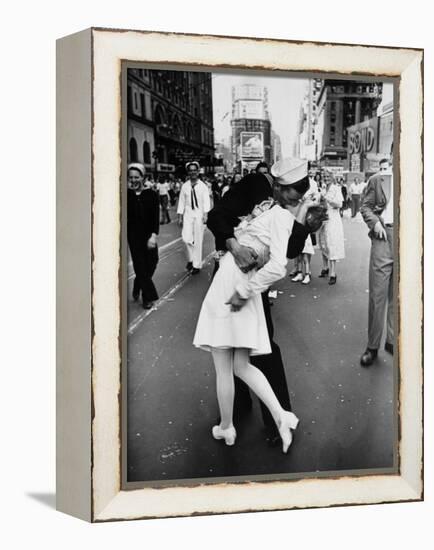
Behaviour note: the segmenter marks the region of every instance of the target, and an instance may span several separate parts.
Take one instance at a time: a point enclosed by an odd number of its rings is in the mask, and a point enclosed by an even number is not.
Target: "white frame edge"
[[[94,413],[92,428],[93,465],[92,474],[92,521],[99,521],[231,512],[419,500],[423,497],[422,400],[422,225],[422,169],[423,101],[422,78],[423,55],[420,50],[392,49],[373,47],[303,43],[263,40],[92,29],[93,47],[93,82],[94,122],[92,143],[93,151],[93,293],[92,390]],[[119,278],[120,270],[120,200],[121,162],[119,136],[121,116],[120,89],[121,60],[213,66],[228,66],[313,72],[312,71],[400,76],[400,173],[401,185],[400,278],[399,291],[401,312],[400,357],[400,475],[376,475],[358,477],[314,478],[292,481],[211,484],[191,487],[150,488],[120,491],[120,424],[119,409],[121,356],[119,347],[120,313]],[[415,265],[420,267],[415,278]]]
[[[91,167],[92,163],[91,124],[92,117],[91,106],[92,80],[91,29],[58,40],[56,47],[56,132],[57,136],[56,159],[56,248],[56,329],[57,333],[56,348],[56,505],[59,510],[86,520],[91,521],[91,352],[92,334],[91,303]]]

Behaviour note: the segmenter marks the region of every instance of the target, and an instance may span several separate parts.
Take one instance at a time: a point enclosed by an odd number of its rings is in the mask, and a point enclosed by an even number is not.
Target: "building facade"
[[[390,159],[393,153],[394,125],[393,92],[393,86],[390,84],[385,84],[383,88],[388,93],[383,96],[383,100],[377,109],[376,115],[368,119],[351,126],[347,129],[348,133],[348,148],[349,170],[356,172],[363,172],[368,176],[378,171],[380,160],[384,158]]]
[[[129,69],[127,80],[128,162],[141,162],[145,165],[147,172],[157,175],[170,173],[182,176],[185,172],[185,163],[191,160],[198,160],[205,172],[211,171],[214,163],[214,139],[212,101],[211,73],[146,69]]]
[[[360,171],[363,167],[363,162],[358,162],[357,155],[354,151],[350,154],[350,146],[353,140],[354,128],[362,125],[361,132],[366,137],[372,138],[372,133],[379,134],[372,118],[376,116],[377,109],[382,100],[382,83],[357,81],[310,79],[308,83],[305,96],[300,111],[298,134],[298,140],[295,147],[296,155],[324,167],[341,172],[345,170]],[[371,141],[367,146],[372,147]]]
[[[271,164],[272,164],[282,159],[282,148],[280,136],[272,129],[271,130]]]
[[[334,80],[323,80],[315,79],[316,84],[315,113],[316,158],[322,166],[333,166],[349,169],[348,148],[349,143],[348,128],[360,123],[367,121],[376,115],[377,108],[381,102],[382,90],[382,82],[373,82]]]
[[[317,158],[317,146],[316,137],[318,96],[322,86],[320,79],[309,79],[306,91],[300,110],[299,118],[298,139],[295,145],[296,156],[309,161],[315,161]]]
[[[260,161],[265,161],[270,165],[273,161],[273,156],[271,136],[271,124],[268,111],[268,92],[266,87],[250,84],[234,86],[232,90],[232,114],[231,125],[232,129],[231,146],[234,164],[240,172],[253,170]]]
[[[223,172],[228,173],[232,172],[233,168],[233,161],[231,149],[230,144],[228,144],[226,140],[222,140],[215,143],[215,172]]]

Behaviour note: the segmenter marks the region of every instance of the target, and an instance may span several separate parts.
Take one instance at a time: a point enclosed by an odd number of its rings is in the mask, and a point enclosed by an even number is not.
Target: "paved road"
[[[238,438],[234,448],[212,439],[210,430],[218,414],[213,366],[209,354],[193,348],[191,344],[200,305],[210,283],[212,266],[210,261],[198,276],[188,278],[165,300],[130,331],[128,346],[128,480],[135,481],[236,477],[277,474],[392,468],[393,464],[393,444],[395,432],[394,393],[394,373],[391,355],[382,352],[377,363],[367,370],[360,367],[359,358],[366,344],[368,259],[369,245],[366,228],[359,216],[354,220],[344,218],[347,258],[338,264],[338,284],[329,287],[326,280],[316,278],[322,266],[318,250],[312,261],[312,285],[303,286],[286,278],[274,286],[279,292],[272,309],[277,343],[281,346],[294,411],[301,420],[288,456],[267,444],[256,399],[252,412],[237,426]],[[182,276],[185,263],[182,247],[175,244],[158,268],[156,282],[161,293],[167,292]],[[129,301],[131,321],[135,319],[137,305]],[[212,236],[206,233],[206,253],[212,249]]]

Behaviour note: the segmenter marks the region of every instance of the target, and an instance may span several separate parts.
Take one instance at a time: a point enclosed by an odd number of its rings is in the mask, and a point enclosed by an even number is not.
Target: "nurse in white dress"
[[[329,274],[329,285],[335,284],[337,280],[336,267],[336,261],[345,258],[343,225],[340,213],[340,209],[343,203],[343,196],[340,187],[336,184],[334,176],[331,172],[325,172],[326,191],[323,194],[327,207],[328,220],[323,225],[319,232],[319,244],[323,258],[323,268],[319,277],[325,277]]]
[[[267,406],[279,430],[283,444],[283,452],[287,452],[292,440],[291,430],[296,428],[298,420],[294,414],[282,408],[267,380],[260,370],[249,363],[249,355],[272,353],[260,294],[272,284],[285,276],[287,260],[286,254],[288,242],[295,219],[303,224],[308,209],[314,202],[304,201],[297,214],[297,218],[284,207],[298,204],[307,188],[307,163],[296,159],[286,159],[271,168],[273,175],[277,176],[273,186],[275,201],[269,200],[256,207],[249,219],[242,222],[236,231],[236,238],[240,244],[251,247],[258,255],[258,268],[248,273],[243,273],[236,264],[232,255],[227,251],[221,259],[220,265],[202,305],[193,344],[197,347],[211,352],[216,370],[216,382],[221,421],[220,426],[214,426],[212,432],[214,439],[224,439],[227,445],[234,445],[236,435],[232,419],[234,392],[234,374],[246,383]],[[290,185],[298,182],[306,177],[306,187],[301,193]],[[279,170],[284,174],[279,178]]]

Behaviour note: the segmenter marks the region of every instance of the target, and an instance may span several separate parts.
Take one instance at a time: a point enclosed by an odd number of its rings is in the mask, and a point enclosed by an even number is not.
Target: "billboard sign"
[[[351,156],[351,171],[354,172],[359,172],[360,170],[361,165],[360,158],[360,154],[354,153]]]
[[[250,172],[255,170],[257,166],[258,162],[257,160],[253,161],[244,161],[242,164],[242,165],[243,170],[247,170],[250,174]]]
[[[241,144],[241,156],[243,159],[247,158],[254,159],[252,158],[261,159],[264,157],[264,137],[262,132],[241,132],[240,136]]]
[[[159,163],[157,163],[157,171],[162,172],[174,172],[175,170],[175,166],[171,164]]]
[[[354,153],[361,155],[372,152],[373,153],[377,152],[378,140],[378,118],[376,117],[371,119],[350,127],[348,129],[349,152],[351,156]]]
[[[343,174],[343,170],[344,172],[343,166],[327,166],[325,169],[330,172],[336,177],[341,177]]]

